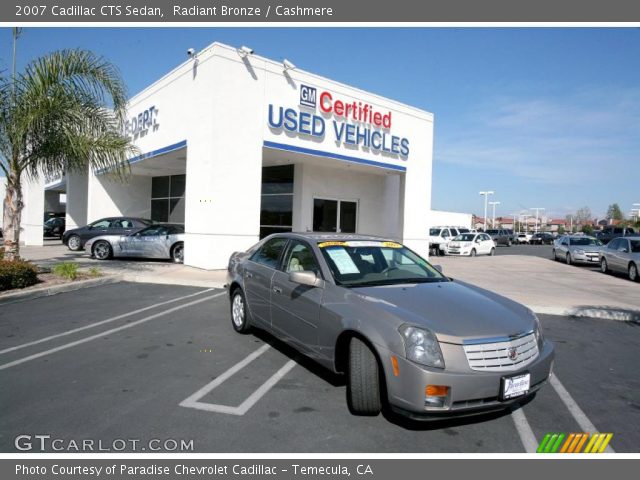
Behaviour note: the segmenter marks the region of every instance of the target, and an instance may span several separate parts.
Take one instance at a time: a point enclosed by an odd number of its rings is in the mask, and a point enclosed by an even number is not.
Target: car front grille
[[[469,366],[472,370],[492,372],[512,371],[517,370],[527,365],[536,359],[539,353],[536,338],[532,332],[518,338],[490,343],[477,343],[473,341],[463,346],[468,362]]]

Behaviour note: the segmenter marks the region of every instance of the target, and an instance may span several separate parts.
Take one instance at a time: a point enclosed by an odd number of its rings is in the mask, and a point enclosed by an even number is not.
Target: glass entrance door
[[[314,198],[313,226],[313,231],[320,232],[355,233],[357,222],[357,202],[352,201]]]

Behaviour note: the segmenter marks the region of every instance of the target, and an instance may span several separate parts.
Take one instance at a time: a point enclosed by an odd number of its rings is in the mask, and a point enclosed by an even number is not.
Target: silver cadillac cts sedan
[[[385,407],[412,418],[430,420],[504,409],[533,395],[550,376],[554,357],[553,345],[544,338],[536,315],[523,305],[476,286],[448,278],[428,262],[406,247],[391,240],[371,236],[310,233],[285,233],[268,236],[247,251],[232,254],[228,268],[228,284],[232,325],[237,332],[246,333],[253,327],[266,330],[334,372],[347,374],[347,403],[353,414],[376,415]]]

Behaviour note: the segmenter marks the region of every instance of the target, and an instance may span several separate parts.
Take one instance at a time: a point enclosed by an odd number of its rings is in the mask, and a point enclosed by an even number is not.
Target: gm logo
[[[315,87],[306,86],[301,84],[300,87],[300,105],[315,108],[316,106],[316,96],[317,92]]]

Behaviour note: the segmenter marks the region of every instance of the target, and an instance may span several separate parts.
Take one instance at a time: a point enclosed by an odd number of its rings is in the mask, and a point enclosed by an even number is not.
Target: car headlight
[[[433,333],[428,329],[407,325],[403,325],[398,329],[403,338],[405,349],[407,359],[423,365],[438,368],[443,368],[445,367],[443,358],[438,341]]]
[[[534,312],[530,311],[531,314],[535,320],[534,335],[536,339],[539,351],[543,349],[542,348],[544,340],[543,338],[543,334],[540,322],[538,318],[535,314]]]
[[[580,249],[576,249],[575,252],[576,254],[581,255],[585,255],[585,250]]]

